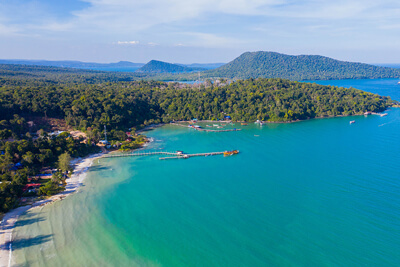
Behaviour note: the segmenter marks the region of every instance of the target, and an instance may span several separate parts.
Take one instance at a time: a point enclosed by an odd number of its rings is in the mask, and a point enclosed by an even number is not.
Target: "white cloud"
[[[139,41],[117,41],[116,44],[121,45],[135,45],[139,44]]]

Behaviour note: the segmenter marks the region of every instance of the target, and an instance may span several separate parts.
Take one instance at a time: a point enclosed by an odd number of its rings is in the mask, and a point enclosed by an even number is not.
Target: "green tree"
[[[68,152],[64,152],[66,153],[61,154],[58,159],[57,166],[59,170],[63,173],[66,173],[67,171],[71,171],[72,169],[70,165],[71,165],[71,157],[69,153]]]

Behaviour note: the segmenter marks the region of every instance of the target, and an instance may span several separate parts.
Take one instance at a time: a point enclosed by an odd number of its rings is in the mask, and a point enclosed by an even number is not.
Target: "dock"
[[[203,157],[219,155],[223,155],[226,151],[221,152],[217,152],[199,153],[190,154],[179,152],[173,152],[157,151],[155,152],[138,152],[114,154],[111,154],[103,156],[105,158],[127,157],[148,156],[159,155],[163,155],[172,156],[170,157],[160,157],[159,160],[178,159],[187,159],[193,157]]]
[[[201,128],[191,127],[188,125],[181,124],[177,123],[170,123],[171,125],[175,125],[196,130],[198,131],[211,132],[229,132],[236,131],[240,131],[243,129],[235,129],[237,128],[231,129],[215,130],[211,129],[207,129]]]
[[[208,152],[210,153],[205,153],[187,154],[181,154],[177,156],[173,157],[165,157],[159,158],[160,160],[175,159],[187,159],[191,157],[198,157],[205,156],[203,157],[218,155],[222,155],[225,153],[223,152]]]
[[[137,152],[114,154],[104,155],[103,158],[107,158],[124,157],[128,157],[143,156],[162,155],[170,155],[174,156],[181,155],[177,152],[168,152],[158,151],[156,152]]]

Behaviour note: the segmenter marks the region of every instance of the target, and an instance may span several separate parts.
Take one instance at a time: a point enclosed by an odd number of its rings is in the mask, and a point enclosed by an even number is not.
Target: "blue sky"
[[[0,59],[11,59],[79,60],[89,62],[113,62],[124,60],[135,62],[146,62],[152,59],[181,63],[227,62],[247,51],[272,51],[294,55],[303,54],[317,54],[344,60],[371,63],[400,63],[400,1],[396,0],[242,0],[55,0],[0,0]]]

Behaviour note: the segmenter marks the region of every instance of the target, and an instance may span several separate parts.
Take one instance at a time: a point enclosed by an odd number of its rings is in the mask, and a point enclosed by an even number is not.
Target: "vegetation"
[[[23,187],[28,183],[28,176],[34,176],[40,173],[44,167],[55,167],[59,161],[60,174],[67,168],[68,155],[72,155],[76,157],[81,156],[85,156],[91,153],[98,151],[98,148],[93,146],[84,144],[78,139],[73,139],[67,132],[57,135],[48,135],[45,133],[40,137],[36,139],[28,138],[16,141],[0,141],[0,212],[4,212],[15,206],[19,197],[23,194]],[[57,192],[62,189],[59,184],[62,180],[52,179],[45,185],[50,187],[50,181],[52,181],[51,185],[52,191],[48,188],[41,192]]]
[[[111,130],[109,134],[110,139],[123,140],[125,129],[143,126],[153,123],[166,122],[174,120],[188,120],[194,117],[201,119],[222,119],[225,114],[229,114],[233,120],[248,121],[259,119],[273,121],[287,121],[317,117],[358,114],[367,111],[381,111],[392,104],[392,99],[354,89],[348,89],[312,84],[293,82],[281,79],[250,79],[233,83],[223,86],[215,86],[210,83],[208,87],[201,84],[200,88],[189,86],[180,90],[178,84],[151,81],[92,84],[57,84],[42,82],[20,84],[17,91],[15,86],[8,83],[0,83],[1,119],[7,121],[9,125],[13,119],[7,114],[14,114],[28,116],[46,116],[65,119],[67,125],[86,132],[89,138],[98,141],[104,125]]]
[[[204,70],[203,68],[195,67],[188,67],[181,65],[164,62],[160,61],[152,60],[139,69],[138,68],[137,72],[143,72],[164,73],[171,73],[192,72],[198,70]]]
[[[270,52],[246,52],[231,62],[216,69],[207,71],[201,74],[204,77],[220,77],[232,79],[265,78],[282,78],[299,81],[306,80],[320,80],[343,79],[363,79],[386,78],[398,78],[400,75],[400,69],[381,67],[365,64],[341,61],[322,56],[312,55],[306,55],[294,56]]]

